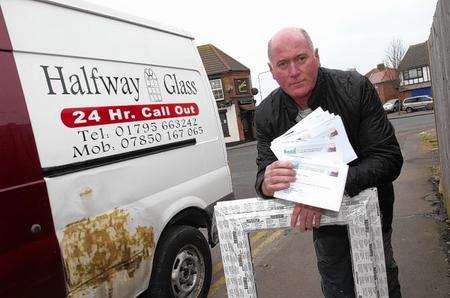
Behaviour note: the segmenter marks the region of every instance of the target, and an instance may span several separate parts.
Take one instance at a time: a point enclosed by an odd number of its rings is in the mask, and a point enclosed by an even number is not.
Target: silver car
[[[403,110],[404,110],[408,113],[418,110],[423,110],[421,109],[429,110],[433,109],[433,98],[429,97],[430,96],[422,95],[424,96],[420,96],[410,97],[403,100],[402,109]]]
[[[383,106],[384,109],[387,113],[394,112],[398,111],[400,107],[401,103],[400,99],[396,98],[395,99],[391,99],[384,103]]]

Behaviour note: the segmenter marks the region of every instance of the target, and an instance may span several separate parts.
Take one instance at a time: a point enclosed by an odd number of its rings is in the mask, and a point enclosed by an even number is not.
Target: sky
[[[393,38],[399,38],[407,49],[409,45],[423,42],[428,39],[436,5],[438,0],[343,0],[339,1],[325,0],[306,1],[300,0],[295,1],[283,0],[267,1],[221,0],[178,1],[168,0],[159,1],[139,0],[85,0],[87,1],[164,24],[180,28],[194,35],[196,45],[211,43],[249,68],[251,72],[253,86],[261,91],[256,97],[257,102],[278,86],[271,77],[267,64],[267,42],[277,31],[285,27],[301,27],[307,30],[319,52],[321,65],[325,67],[345,70],[353,68],[362,74],[366,73],[384,60],[386,50]]]

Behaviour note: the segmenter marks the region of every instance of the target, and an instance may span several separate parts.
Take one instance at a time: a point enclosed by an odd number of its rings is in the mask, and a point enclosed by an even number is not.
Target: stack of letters
[[[348,138],[340,116],[332,114],[323,110],[319,107],[281,136],[273,140],[271,144],[271,149],[279,160],[287,160],[291,161],[296,171],[296,181],[290,184],[290,188],[275,192],[274,197],[335,211],[339,211],[347,177],[348,168],[347,164],[357,158]]]

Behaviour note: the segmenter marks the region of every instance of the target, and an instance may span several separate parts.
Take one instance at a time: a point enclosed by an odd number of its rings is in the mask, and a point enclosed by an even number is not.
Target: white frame
[[[267,200],[254,198],[249,199],[219,202],[215,208],[215,215],[219,238],[228,297],[257,297],[257,291],[253,273],[253,267],[248,233],[255,230],[279,228],[289,228],[294,203],[282,200]],[[376,189],[368,189],[351,198],[344,195],[341,208],[339,213],[332,212],[323,214],[320,225],[348,225],[348,229],[351,248],[352,263],[356,297],[388,297],[388,292],[381,224],[377,193]]]

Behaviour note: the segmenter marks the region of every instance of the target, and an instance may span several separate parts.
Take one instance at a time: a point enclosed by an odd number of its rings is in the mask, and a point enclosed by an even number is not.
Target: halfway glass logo
[[[162,100],[162,96],[158,80],[156,75],[151,68],[146,68],[144,71],[144,78],[149,96],[150,102],[161,102]]]

